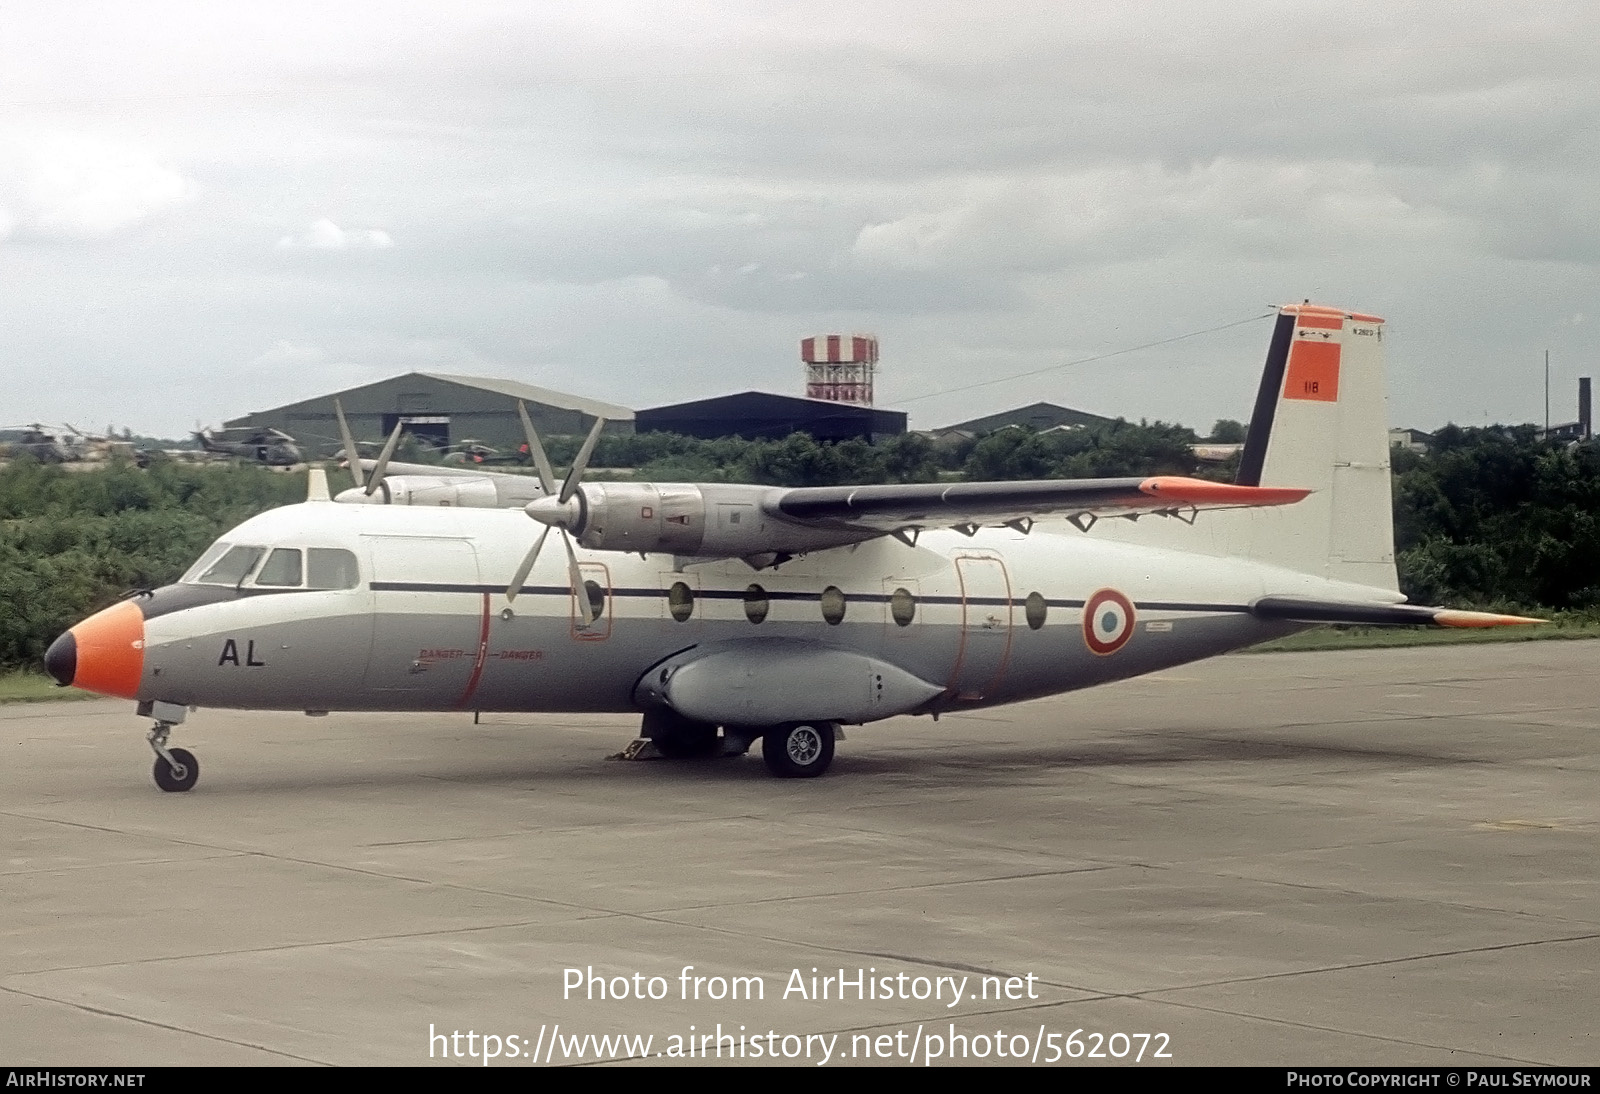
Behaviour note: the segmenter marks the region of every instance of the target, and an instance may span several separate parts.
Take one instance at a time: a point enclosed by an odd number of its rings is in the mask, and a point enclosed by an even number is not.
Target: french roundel
[[[1087,646],[1095,654],[1104,656],[1114,653],[1124,645],[1132,635],[1135,623],[1135,611],[1132,602],[1120,592],[1112,589],[1102,589],[1091,596],[1085,604],[1083,623],[1084,638]]]

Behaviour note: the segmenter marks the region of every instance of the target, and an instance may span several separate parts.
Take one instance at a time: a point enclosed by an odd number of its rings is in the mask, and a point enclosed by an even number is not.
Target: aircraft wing
[[[1175,476],[1127,478],[793,488],[782,492],[767,508],[774,517],[784,521],[822,527],[845,527],[886,532],[918,527],[966,526],[1029,521],[1057,515],[1079,520],[1150,513],[1180,514],[1203,510],[1293,504],[1309,494],[1309,489],[1243,486]]]
[[[1172,476],[1132,478],[786,488],[740,484],[684,484],[611,482],[587,484],[564,499],[558,492],[533,499],[523,509],[534,521],[569,532],[587,549],[657,552],[700,558],[737,557],[762,566],[796,553],[839,547],[891,534],[909,541],[923,530],[949,527],[971,534],[983,525],[1011,525],[1026,533],[1037,519],[1063,516],[1085,530],[1096,520],[1110,516],[1137,517],[1150,512],[1190,519],[1197,510],[1284,505],[1302,500],[1310,491],[1298,488],[1243,486]]]

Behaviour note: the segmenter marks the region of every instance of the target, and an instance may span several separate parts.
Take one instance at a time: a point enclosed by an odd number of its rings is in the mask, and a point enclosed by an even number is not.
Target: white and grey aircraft
[[[137,594],[78,623],[50,646],[45,665],[59,683],[136,701],[150,728],[156,783],[169,792],[191,789],[199,773],[192,753],[168,746],[169,731],[196,708],[395,711],[641,712],[642,736],[673,757],[745,751],[759,738],[764,762],[779,777],[817,776],[829,768],[840,726],[1004,704],[1126,678],[1238,649],[1324,622],[1488,627],[1536,620],[1403,604],[1394,568],[1381,318],[1307,304],[1281,307],[1235,484],[1171,477],[782,489],[734,484],[581,483],[601,422],[560,484],[523,412],[538,477],[390,464],[395,439],[376,461],[363,461],[345,438],[356,487],[331,500],[322,471],[313,470],[308,501],[262,513],[222,536],[176,584]],[[540,551],[555,530],[566,558]]]

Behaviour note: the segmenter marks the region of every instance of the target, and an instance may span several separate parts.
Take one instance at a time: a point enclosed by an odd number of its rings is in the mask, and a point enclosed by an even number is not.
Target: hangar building
[[[958,431],[972,437],[1010,426],[1023,426],[1042,432],[1062,427],[1073,428],[1100,426],[1112,424],[1112,419],[1047,402],[1039,402],[1022,407],[958,423],[935,430],[936,436]]]
[[[639,411],[634,419],[637,432],[661,431],[708,439],[737,436],[747,439],[778,440],[797,432],[809,434],[818,441],[834,442],[850,439],[874,441],[906,433],[908,414],[860,405],[750,391]]]
[[[274,427],[296,438],[307,451],[331,454],[340,446],[334,399],[339,398],[355,439],[369,441],[386,437],[398,423],[405,423],[407,433],[441,447],[471,439],[511,453],[525,442],[515,402],[523,401],[540,436],[586,434],[598,416],[607,419],[607,433],[632,433],[635,413],[623,407],[509,380],[433,373],[415,372],[256,413],[226,422],[226,428]]]

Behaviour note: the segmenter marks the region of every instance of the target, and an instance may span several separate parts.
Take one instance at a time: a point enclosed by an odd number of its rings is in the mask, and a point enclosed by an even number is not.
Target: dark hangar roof
[[[329,399],[337,396],[345,400],[346,412],[355,412],[370,400],[387,408],[408,412],[424,410],[422,406],[399,406],[408,397],[408,389],[416,389],[416,397],[436,396],[451,387],[467,389],[479,396],[488,395],[496,397],[486,406],[511,408],[511,401],[519,399],[531,404],[575,412],[590,417],[603,417],[610,421],[624,422],[633,420],[634,412],[626,407],[506,379],[425,372],[412,372],[353,387],[325,393],[305,400],[252,413],[225,423],[228,427],[258,424],[258,420],[289,415],[304,411],[322,412]]]
[[[672,432],[705,438],[739,436],[749,439],[780,439],[796,432],[806,433],[820,440],[837,440],[899,434],[906,432],[907,414],[902,412],[758,391],[750,391],[642,410],[635,415],[636,431]]]

